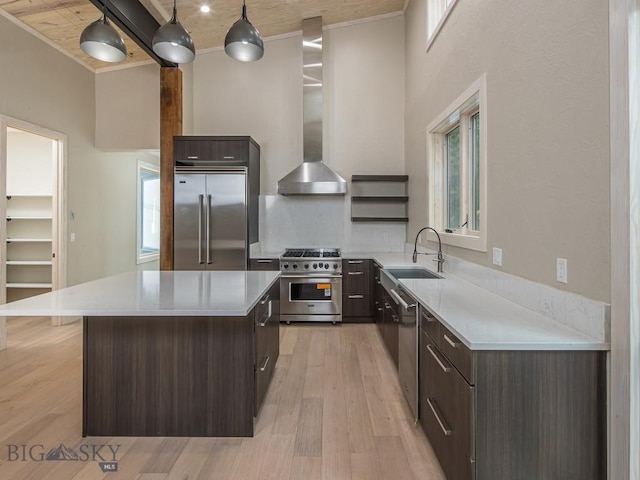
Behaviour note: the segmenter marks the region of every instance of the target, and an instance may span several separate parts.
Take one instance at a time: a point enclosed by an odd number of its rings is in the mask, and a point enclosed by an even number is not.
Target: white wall
[[[94,146],[96,100],[94,74],[4,18],[0,16],[0,64],[7,66],[0,77],[0,113],[68,135],[68,207],[76,213],[76,219],[69,222],[69,232],[76,233],[76,242],[68,244],[68,285],[123,271],[136,269],[135,256],[135,223],[130,220],[136,207],[135,194],[135,164],[137,155],[106,153],[97,150]],[[123,254],[127,249],[133,250],[133,255]]]
[[[404,228],[384,224],[356,225],[349,222],[349,198],[320,200],[316,197],[290,197],[286,199],[277,196],[277,181],[302,162],[302,60],[301,33],[288,38],[266,41],[263,60],[247,64],[230,59],[222,50],[198,55],[193,67],[194,109],[193,135],[251,135],[261,146],[261,186],[262,200],[261,237],[263,248],[278,249],[295,245],[334,245],[352,249],[362,248],[372,236],[381,242],[368,242],[371,248],[402,250]],[[344,27],[324,29],[324,162],[349,181],[352,174],[404,174],[404,17],[399,15]],[[306,211],[293,231],[289,214]],[[311,218],[322,219],[322,224],[312,222]],[[317,228],[306,228],[312,224],[321,226]]]
[[[159,149],[160,137],[160,66],[155,63],[136,67],[98,73],[95,80],[96,102],[96,148],[103,150],[114,150],[127,151],[149,149]]]
[[[608,301],[610,284],[609,266],[610,236],[609,204],[608,13],[607,2],[586,0],[578,4],[568,0],[549,2],[514,2],[509,0],[459,1],[429,51],[425,51],[426,0],[411,0],[406,13],[406,168],[409,175],[410,214],[409,239],[422,226],[427,225],[427,191],[426,126],[484,72],[487,78],[488,252],[482,253],[448,246],[446,253],[492,268],[491,248],[503,248],[503,271],[537,282],[578,293],[597,300]],[[568,284],[556,283],[556,257],[568,259]]]

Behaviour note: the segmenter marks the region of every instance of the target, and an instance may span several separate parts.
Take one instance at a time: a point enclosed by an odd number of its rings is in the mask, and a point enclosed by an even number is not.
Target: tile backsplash
[[[278,251],[288,247],[339,247],[346,251],[371,252],[403,252],[406,236],[406,224],[376,222],[368,223],[352,223],[350,218],[351,200],[350,196],[295,196],[265,195],[260,197],[260,248],[264,251]]]

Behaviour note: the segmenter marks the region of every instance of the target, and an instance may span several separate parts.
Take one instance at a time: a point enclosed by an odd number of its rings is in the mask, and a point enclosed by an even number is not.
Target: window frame
[[[425,21],[426,33],[426,51],[428,52],[443,27],[458,1],[459,0],[450,0],[444,9],[442,7],[442,2],[446,0],[427,0],[426,5],[426,16]],[[433,28],[430,24],[431,14],[440,17]]]
[[[438,231],[444,244],[483,252],[487,251],[487,140],[486,76],[484,74],[443,111],[427,128],[427,160],[429,192],[428,196],[429,202],[428,209],[431,226]],[[447,222],[445,218],[448,206],[447,193],[446,135],[460,125],[460,188],[461,220],[462,224],[471,220],[472,194],[471,177],[472,117],[479,114],[479,183],[480,187],[479,202],[479,231],[469,228],[470,224],[450,232],[445,231]],[[428,232],[427,238],[431,241],[437,241],[435,234]]]
[[[137,173],[136,177],[137,181],[136,190],[136,264],[142,264],[159,260],[159,251],[151,253],[141,253],[142,242],[143,238],[142,231],[142,222],[143,218],[142,211],[142,188],[141,190],[142,173],[145,172],[156,174],[160,177],[160,171],[159,166],[144,161],[138,160],[136,169]],[[157,220],[160,221],[160,216]]]

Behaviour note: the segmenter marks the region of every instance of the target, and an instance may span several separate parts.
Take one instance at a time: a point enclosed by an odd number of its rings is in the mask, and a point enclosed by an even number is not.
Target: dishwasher
[[[419,417],[418,407],[419,403],[418,370],[418,342],[419,338],[418,331],[418,313],[417,304],[413,298],[403,291],[396,279],[383,269],[381,273],[381,284],[401,309],[398,337],[398,367],[400,383],[405,397],[409,405],[416,423]]]

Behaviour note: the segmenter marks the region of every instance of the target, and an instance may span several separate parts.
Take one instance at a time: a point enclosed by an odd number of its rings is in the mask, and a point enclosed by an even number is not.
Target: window
[[[137,264],[158,260],[159,258],[160,236],[160,183],[159,170],[157,166],[142,161],[138,161],[137,169],[138,173],[137,178],[137,195],[138,199],[137,212]]]
[[[442,28],[452,10],[457,2],[457,0],[427,0],[427,45],[426,49],[428,50]]]
[[[428,145],[429,199],[429,214],[430,222],[441,234],[443,243],[480,251],[486,251],[486,99],[486,84],[484,76],[477,81],[430,124],[427,130]]]

